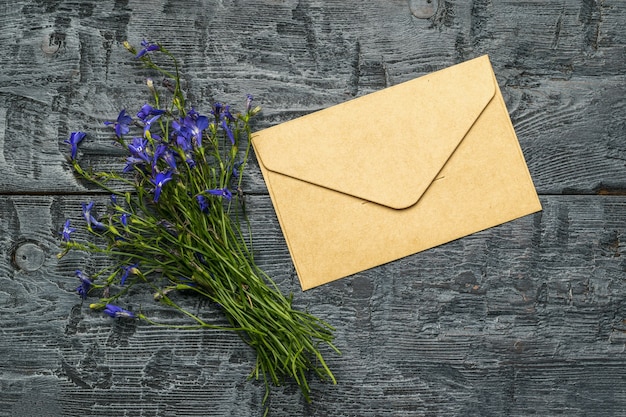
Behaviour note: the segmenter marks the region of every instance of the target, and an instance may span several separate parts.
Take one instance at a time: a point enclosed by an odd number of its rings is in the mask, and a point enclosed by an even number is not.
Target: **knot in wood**
[[[41,49],[44,54],[50,56],[56,54],[65,44],[65,40],[66,34],[58,33],[57,32],[44,35],[41,44]]]
[[[40,246],[32,242],[25,242],[18,245],[15,249],[13,255],[13,260],[16,267],[24,271],[30,272],[35,271],[43,265],[45,260],[45,252]]]
[[[416,17],[422,19],[427,19],[431,17],[436,13],[438,6],[438,0],[409,0],[409,6],[412,14]]]

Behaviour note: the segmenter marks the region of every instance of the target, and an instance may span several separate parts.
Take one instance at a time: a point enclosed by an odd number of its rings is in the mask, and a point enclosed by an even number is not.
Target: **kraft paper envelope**
[[[404,257],[541,210],[541,206],[517,139],[488,57],[483,56],[254,133],[252,143],[303,289],[308,289]]]

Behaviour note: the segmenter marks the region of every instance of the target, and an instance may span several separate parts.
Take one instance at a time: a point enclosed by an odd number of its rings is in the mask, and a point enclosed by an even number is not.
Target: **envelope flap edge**
[[[325,109],[254,133],[252,141],[259,162],[268,170],[395,209],[407,208],[416,203],[427,189],[495,94],[497,84],[487,55],[480,57]]]

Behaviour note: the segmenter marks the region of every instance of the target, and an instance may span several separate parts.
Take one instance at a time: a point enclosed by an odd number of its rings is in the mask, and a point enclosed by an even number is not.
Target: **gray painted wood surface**
[[[120,44],[127,39],[136,44],[143,38],[161,41],[180,57],[193,103],[202,110],[214,99],[239,104],[251,92],[265,111],[255,127],[266,127],[483,54],[489,53],[544,209],[538,213],[304,293],[300,290],[287,250],[257,165],[251,165],[245,185],[259,263],[302,308],[307,308],[336,326],[340,356],[327,353],[339,385],[313,382],[313,404],[305,403],[293,383],[273,390],[271,402],[272,416],[626,416],[626,258],[624,254],[626,223],[626,2],[619,0],[439,0],[435,14],[426,20],[415,17],[420,6],[416,0],[330,1],[296,0],[202,1],[128,1],[0,0],[0,416],[261,416],[263,385],[245,380],[255,356],[235,335],[218,332],[187,332],[159,329],[139,323],[117,322],[90,312],[75,294],[74,269],[97,270],[107,259],[74,254],[58,261],[59,231],[66,218],[79,219],[81,202],[91,199],[103,204],[108,197],[76,179],[65,159],[69,132],[82,129],[91,133],[79,156],[94,167],[120,168],[123,164],[102,121],[115,118],[120,108],[137,109],[146,98],[143,82],[147,72],[138,68]],[[137,295],[157,317],[169,318],[170,312],[152,301],[149,293]],[[209,307],[190,297],[185,305],[211,312]]]

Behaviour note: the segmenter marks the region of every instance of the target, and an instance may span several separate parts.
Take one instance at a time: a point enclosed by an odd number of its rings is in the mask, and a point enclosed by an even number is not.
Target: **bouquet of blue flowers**
[[[79,270],[77,292],[84,299],[96,293],[100,300],[90,304],[91,309],[100,310],[112,317],[186,329],[214,329],[236,331],[245,342],[256,350],[257,358],[251,376],[266,381],[266,400],[270,384],[280,385],[289,376],[299,385],[306,399],[310,401],[309,377],[315,374],[324,380],[336,381],[320,351],[323,344],[337,351],[333,344],[333,328],[322,320],[306,312],[293,308],[291,298],[283,295],[275,284],[254,262],[241,190],[244,170],[250,155],[250,121],[261,109],[253,106],[253,97],[247,96],[244,112],[235,112],[227,105],[215,102],[206,116],[188,105],[181,86],[178,60],[161,44],[144,42],[138,50],[126,42],[125,46],[141,63],[165,77],[161,92],[150,79],[147,83],[153,102],[143,105],[134,118],[123,109],[115,121],[104,123],[113,127],[115,139],[128,153],[122,172],[97,172],[82,167],[78,160],[78,146],[86,137],[85,132],[72,132],[66,143],[71,147],[70,162],[77,175],[111,193],[111,203],[106,215],[97,217],[93,202],[83,203],[84,228],[96,237],[95,241],[80,242],[71,237],[75,229],[67,219],[61,233],[63,249],[59,257],[73,250],[105,254],[114,260],[113,265],[91,275]],[[148,285],[157,301],[172,307],[190,320],[189,324],[157,323],[144,312],[120,307],[119,303],[133,285]],[[184,309],[171,295],[176,292],[191,292],[206,298],[224,314],[229,324],[207,322],[203,318]],[[169,59],[174,69],[168,71],[151,56],[158,53]]]

